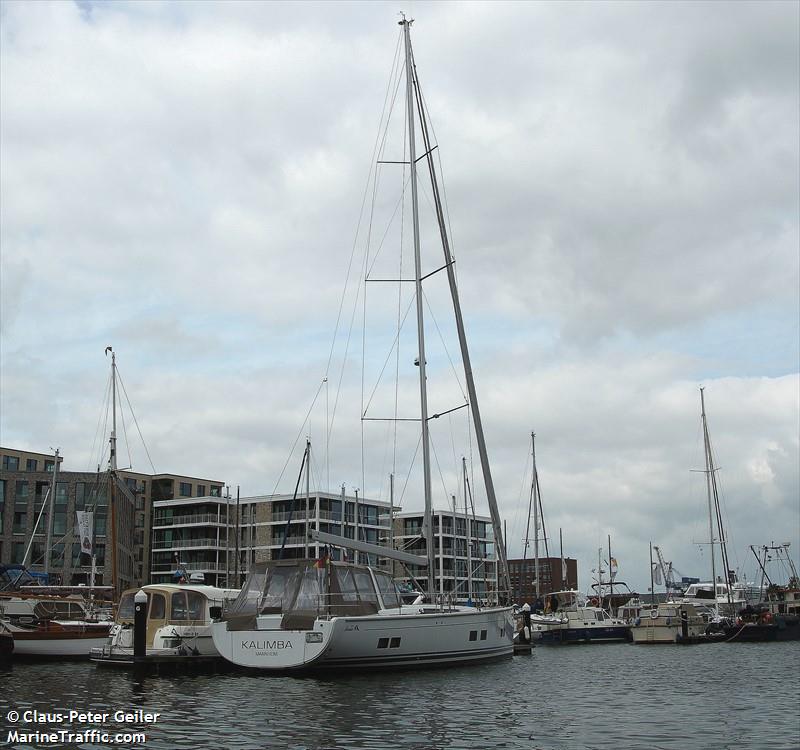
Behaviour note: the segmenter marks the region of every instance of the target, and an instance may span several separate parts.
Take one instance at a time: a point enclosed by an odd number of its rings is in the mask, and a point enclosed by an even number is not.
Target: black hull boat
[[[773,614],[768,610],[747,612],[747,608],[740,612],[740,616],[735,623],[725,629],[727,640],[741,642],[767,642],[800,640],[800,616],[792,614]]]

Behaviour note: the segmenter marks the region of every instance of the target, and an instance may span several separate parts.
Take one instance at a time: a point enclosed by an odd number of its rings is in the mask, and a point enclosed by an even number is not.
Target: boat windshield
[[[134,592],[129,592],[122,595],[119,603],[117,616],[118,620],[133,620],[135,612],[134,601]]]

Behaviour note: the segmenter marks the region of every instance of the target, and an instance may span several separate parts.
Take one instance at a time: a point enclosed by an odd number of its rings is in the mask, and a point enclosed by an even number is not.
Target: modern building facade
[[[51,579],[64,585],[89,584],[92,571],[92,557],[83,551],[76,530],[76,512],[87,511],[93,513],[93,550],[96,568],[95,581],[96,585],[114,585],[118,591],[146,582],[149,578],[151,511],[152,499],[211,492],[221,494],[223,483],[168,474],[151,475],[119,469],[113,482],[109,472],[81,472],[62,470],[63,456],[59,460],[51,523],[44,503],[53,482],[54,455],[0,447],[0,562],[7,564],[24,563],[34,572],[47,572]],[[45,560],[48,524],[50,528],[51,546],[50,560]]]
[[[571,557],[563,560],[566,576],[562,574],[562,559],[558,557],[548,557],[538,559],[540,585],[539,590],[542,597],[552,592],[574,589],[578,589],[577,561]],[[536,562],[532,557],[522,559],[509,559],[508,563],[514,601],[521,604],[526,603],[533,605],[536,599]]]
[[[390,507],[388,503],[341,494],[313,491],[308,495],[260,495],[237,499],[229,497],[177,498],[154,501],[151,582],[163,582],[183,573],[201,573],[208,584],[238,588],[252,563],[276,559],[319,558],[326,552],[325,545],[310,539],[310,531],[317,530],[378,545],[385,544],[390,537]],[[344,552],[334,549],[329,552],[334,560],[344,554],[351,560],[367,561],[364,553]],[[388,567],[388,560],[371,558],[371,564]]]
[[[483,516],[470,516],[449,510],[434,510],[432,514],[436,568],[434,575],[436,594],[457,601],[486,601],[496,599],[498,575],[491,518]],[[426,553],[426,546],[423,534],[424,515],[420,512],[410,513],[396,513],[394,525],[394,548],[424,557]],[[423,591],[427,590],[427,567],[411,565],[407,570],[409,582]],[[395,567],[395,576],[399,578],[405,576]]]
[[[428,586],[425,566],[404,567],[393,560],[337,548],[330,549],[310,537],[314,530],[379,546],[394,547],[422,557],[426,554],[422,531],[423,517],[422,513],[404,513],[386,502],[340,493],[310,491],[308,497],[284,494],[251,496],[238,499],[227,497],[208,497],[176,498],[154,501],[150,582],[166,582],[182,575],[201,574],[207,584],[238,588],[243,582],[251,563],[278,559],[318,559],[327,553],[334,559],[358,560],[391,571],[394,576],[424,590]],[[449,511],[435,511],[433,517],[436,557],[436,593],[458,601],[486,601],[496,598],[497,568],[491,522],[488,517],[470,517]]]

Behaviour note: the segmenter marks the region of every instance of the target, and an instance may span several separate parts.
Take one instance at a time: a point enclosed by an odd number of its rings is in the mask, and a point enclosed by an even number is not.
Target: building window
[[[24,542],[13,542],[13,564],[21,564],[23,561],[26,546]]]
[[[29,490],[29,485],[28,481],[19,481],[19,479],[16,483],[16,502],[22,502],[27,503],[27,499]]]
[[[202,485],[198,484],[197,487],[197,497],[201,497],[205,496],[206,492],[206,488],[205,485]]]
[[[37,459],[30,459],[30,458],[26,460],[26,471],[31,472],[36,472],[38,463]]]
[[[56,487],[55,504],[57,506],[63,506],[67,504],[68,498],[68,484],[65,482],[58,482]]]
[[[2,459],[2,466],[3,470],[10,471],[17,471],[19,467],[19,458],[14,456],[10,456],[4,455]]]
[[[191,497],[191,483],[181,482],[179,485],[179,495],[182,497]]]
[[[52,567],[64,567],[64,543],[58,543],[53,545],[51,552],[50,563]]]
[[[84,510],[85,506],[85,500],[86,490],[84,482],[77,482],[75,485],[75,510]]]
[[[222,487],[220,486],[211,486],[210,489],[210,493],[209,493],[211,497],[221,497],[221,493]]]
[[[54,470],[55,462],[53,459],[45,459],[44,467],[44,471],[47,472],[51,472]]]

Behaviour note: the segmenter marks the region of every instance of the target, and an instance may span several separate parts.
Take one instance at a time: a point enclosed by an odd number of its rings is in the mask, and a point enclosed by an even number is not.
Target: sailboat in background
[[[81,554],[90,555],[92,560],[89,585],[50,585],[56,489],[58,485],[59,451],[55,452],[51,484],[45,497],[21,565],[0,566],[0,618],[14,639],[14,652],[16,656],[89,658],[91,649],[104,646],[113,623],[111,617],[112,602],[118,597],[122,583],[118,571],[118,528],[120,516],[118,505],[124,496],[130,509],[128,527],[133,528],[133,499],[118,476],[116,427],[117,423],[117,371],[115,355],[111,346],[105,348],[106,357],[111,352],[111,409],[112,421],[109,439],[109,459],[106,474],[110,520],[110,539],[112,560],[111,585],[95,585],[96,559],[93,550],[95,512],[86,509],[76,510],[76,532],[70,532],[80,540]],[[42,573],[34,575],[26,567],[39,525],[46,516],[46,538]],[[99,467],[98,482],[92,493],[97,501],[101,492]]]
[[[593,592],[590,599],[593,603],[613,615],[618,616],[622,608],[634,599],[638,599],[639,594],[630,590],[628,584],[623,581],[616,580],[619,568],[617,559],[612,555],[611,542],[611,536],[608,534],[608,580],[603,578],[604,569],[603,568],[602,549],[598,549],[598,558],[597,579],[591,586]]]
[[[327,555],[319,560],[276,560],[252,566],[238,600],[212,628],[214,643],[221,656],[238,665],[272,671],[381,667],[415,667],[467,663],[512,656],[514,625],[511,606],[484,607],[457,606],[435,596],[434,573],[435,551],[432,518],[431,466],[424,327],[417,168],[419,159],[427,163],[460,348],[472,416],[490,510],[504,595],[511,593],[501,525],[490,470],[464,328],[445,219],[432,154],[432,146],[410,39],[411,19],[402,18],[405,57],[407,126],[413,225],[418,357],[421,437],[423,468],[425,557],[320,532],[312,532],[312,538],[327,545],[355,550],[377,558],[388,558],[427,568],[427,603],[404,604],[391,574],[374,567],[332,560]],[[416,110],[425,153],[418,159],[416,152]]]

